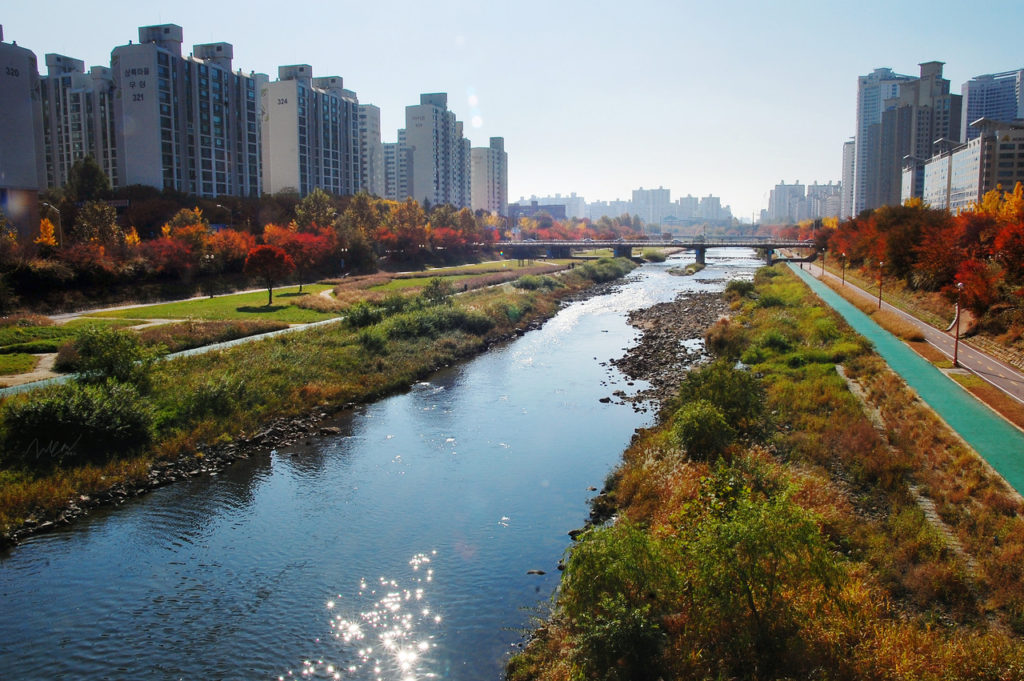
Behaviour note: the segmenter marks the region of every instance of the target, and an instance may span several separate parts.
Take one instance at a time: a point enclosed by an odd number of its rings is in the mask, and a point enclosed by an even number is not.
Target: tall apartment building
[[[841,209],[841,197],[843,188],[841,183],[834,184],[830,181],[826,184],[819,184],[815,181],[812,185],[806,185],[806,209],[807,219],[813,219],[839,216]]]
[[[987,192],[1001,188],[1005,191],[1011,190],[1017,182],[1024,182],[1024,122],[1018,121],[1006,122],[983,118],[972,125],[977,129],[977,135],[969,141],[934,157],[925,166],[923,199],[934,208],[946,208],[956,214],[981,199]]]
[[[671,206],[670,190],[662,187],[655,189],[645,189],[641,187],[632,191],[633,213],[639,215],[645,224],[659,224],[673,212]]]
[[[856,143],[854,137],[843,143],[842,167],[841,178],[841,192],[840,211],[839,215],[841,219],[846,219],[853,216],[854,194],[855,156]]]
[[[412,158],[411,151],[406,144],[406,129],[399,129],[397,135],[397,142],[383,144],[384,160],[384,198],[395,201],[403,201],[412,196],[410,185],[412,169]]]
[[[471,207],[474,211],[479,210],[508,217],[507,154],[504,149],[504,139],[500,137],[491,137],[489,147],[472,148],[471,153]]]
[[[258,85],[260,77],[231,71],[233,48],[229,43],[194,44],[192,55],[182,57],[183,30],[179,25],[169,24],[139,28],[139,43],[115,47],[110,58],[115,91],[113,99],[117,153],[115,174],[118,186],[141,184],[209,197],[224,195],[257,196],[261,190]]]
[[[888,103],[882,117],[882,140],[878,205],[897,204],[909,198],[923,196],[923,165],[934,154],[936,140],[960,140],[962,96],[950,94],[950,81],[942,77],[943,63],[934,61],[920,64],[920,77],[902,84],[897,98]]]
[[[900,84],[910,81],[913,77],[894,73],[890,68],[880,68],[867,75],[858,78],[858,85],[855,145],[855,162],[853,190],[853,214],[857,214],[866,209],[878,206],[878,185],[877,169],[881,152],[881,130],[882,114],[888,101],[899,96]]]
[[[375,196],[385,196],[385,171],[384,150],[381,139],[380,110],[377,106],[369,104],[358,106],[359,133],[360,190]]]
[[[114,81],[111,69],[100,66],[92,67],[87,74],[83,60],[52,53],[45,56],[47,75],[41,79],[42,106],[45,138],[45,158],[47,187],[64,187],[72,164],[91,155],[110,180],[112,185],[118,185],[117,151],[114,106]]]
[[[971,127],[971,123],[983,118],[1001,121],[1010,121],[1016,119],[1024,119],[1024,69],[999,73],[980,75],[962,84],[961,92],[963,102],[961,124],[961,141],[969,141],[981,135],[981,128]]]
[[[16,44],[3,42],[3,31],[0,25],[0,124],[0,208],[17,229],[21,238],[28,238],[38,232],[38,191],[46,185],[40,85],[37,60],[33,52]]]
[[[807,219],[805,203],[805,186],[797,181],[793,184],[787,185],[783,180],[769,192],[769,203],[767,213],[767,219],[774,224],[787,224],[794,223]]]
[[[264,175],[264,190],[271,193],[294,189],[303,197],[318,188],[337,195],[353,195],[362,187],[359,151],[359,128],[358,101],[354,92],[344,89],[342,77],[335,76],[313,78],[310,64],[280,66],[278,81],[264,83],[260,94],[263,116],[261,131]]]
[[[421,203],[428,202],[432,205],[451,204],[456,207],[470,206],[470,148],[467,141],[462,138],[462,124],[457,121],[453,112],[447,110],[447,93],[421,94],[420,104],[407,106],[404,143],[409,152],[409,169],[407,176],[409,195]]]

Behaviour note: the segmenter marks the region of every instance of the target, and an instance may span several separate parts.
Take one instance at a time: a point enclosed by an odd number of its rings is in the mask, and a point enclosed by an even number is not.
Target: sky
[[[108,67],[111,49],[138,39],[138,26],[171,23],[183,26],[186,55],[194,44],[229,41],[234,47],[234,68],[268,74],[275,79],[278,65],[311,64],[314,76],[338,75],[362,102],[380,106],[383,142],[395,141],[407,105],[418,104],[420,92],[448,92],[449,107],[462,122],[473,146],[487,146],[490,136],[503,136],[509,159],[509,199],[574,192],[590,201],[628,199],[635,188],[669,187],[672,197],[716,195],[744,221],[767,206],[769,191],[779,182],[825,183],[840,180],[842,143],[854,134],[857,78],[881,66],[917,76],[920,62],[942,61],[953,92],[974,75],[1024,68],[1024,1],[998,0],[980,3],[943,0],[815,0],[675,0],[556,0],[396,2],[385,0],[290,3],[180,0],[168,3],[6,0],[0,8],[4,38],[34,51],[43,70],[45,53],[58,53]]]

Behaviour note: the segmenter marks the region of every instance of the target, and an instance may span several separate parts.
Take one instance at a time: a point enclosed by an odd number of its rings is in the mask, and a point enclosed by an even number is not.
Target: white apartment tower
[[[311,65],[302,64],[279,67],[279,80],[263,84],[260,96],[262,112],[262,148],[265,192],[274,193],[293,189],[302,197],[319,188],[336,195],[353,195],[362,187],[359,152],[359,126],[358,101],[354,92],[344,89],[342,78],[335,76],[313,78]]]
[[[409,171],[406,176],[410,196],[421,203],[428,202],[432,205],[450,204],[456,207],[468,206],[470,202],[470,155],[468,140],[462,139],[462,125],[447,108],[447,93],[442,93],[421,94],[419,105],[406,106],[405,144],[410,156]]]
[[[46,55],[47,75],[41,79],[42,102],[45,137],[45,156],[47,183],[48,187],[64,187],[72,164],[87,156],[92,156],[110,180],[112,185],[118,185],[116,135],[113,96],[114,90],[113,74],[108,67],[95,66],[86,74],[84,61],[53,53]]]
[[[508,216],[507,161],[507,154],[504,149],[504,139],[500,137],[491,137],[489,146],[471,149],[471,183],[472,197],[471,206],[474,211],[479,210],[503,216]]]
[[[358,109],[359,125],[360,190],[375,196],[385,196],[385,178],[384,149],[381,141],[380,108],[371,104],[359,105]]]
[[[913,77],[894,73],[890,68],[878,68],[870,74],[858,78],[857,111],[857,129],[855,139],[855,164],[853,190],[853,215],[858,214],[866,208],[875,207],[869,204],[869,194],[875,194],[874,186],[878,183],[871,169],[878,166],[878,158],[881,152],[881,134],[880,125],[887,101],[899,96],[900,84],[910,81]]]
[[[209,197],[225,195],[254,196],[261,194],[257,86],[260,76],[232,72],[233,46],[228,43],[193,45],[193,54],[182,58],[183,28],[168,24],[139,28],[139,43],[115,47],[110,58],[114,84],[114,104],[117,158],[115,174],[118,186],[141,184]]]
[[[23,239],[38,233],[38,192],[45,184],[44,150],[40,86],[37,61],[33,52],[14,43],[3,43],[3,31],[0,25],[0,132],[0,209],[15,226]]]
[[[853,217],[854,199],[855,150],[856,146],[855,139],[851,138],[843,144],[842,161],[841,186],[840,219],[847,219]]]
[[[632,191],[633,212],[639,216],[647,224],[660,224],[671,212],[671,205],[670,190],[662,187],[655,189],[645,189],[641,187]]]

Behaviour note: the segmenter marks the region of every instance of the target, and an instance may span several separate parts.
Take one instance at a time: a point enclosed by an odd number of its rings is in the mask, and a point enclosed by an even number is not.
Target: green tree
[[[674,415],[672,429],[679,443],[691,458],[702,460],[721,454],[735,438],[735,430],[731,427],[720,409],[707,400],[699,399],[683,405]]]
[[[92,326],[84,328],[75,341],[75,351],[77,355],[78,378],[81,382],[93,384],[105,383],[109,380],[132,384],[142,393],[148,392],[150,385],[150,377],[152,366],[156,358],[156,353],[143,347],[140,343],[136,334],[130,331],[101,326]]]
[[[718,360],[688,374],[682,384],[680,390],[680,396],[684,402],[706,400],[719,410],[727,423],[739,433],[757,436],[763,427],[764,405],[764,390],[759,380],[748,371],[737,369],[727,360]]]
[[[111,188],[109,179],[94,158],[90,155],[74,162],[68,173],[65,189],[65,197],[70,200],[79,202],[100,200],[108,198]]]
[[[451,300],[455,292],[454,285],[448,280],[439,277],[435,277],[430,279],[428,283],[423,289],[420,295],[421,299],[429,305],[451,304]]]
[[[73,230],[76,239],[83,242],[92,242],[110,246],[123,244],[124,240],[123,232],[117,223],[117,216],[114,208],[101,201],[88,201],[78,213]]]
[[[300,201],[295,209],[296,222],[302,230],[309,230],[315,227],[324,228],[331,226],[334,222],[337,212],[332,196],[318,187]]]

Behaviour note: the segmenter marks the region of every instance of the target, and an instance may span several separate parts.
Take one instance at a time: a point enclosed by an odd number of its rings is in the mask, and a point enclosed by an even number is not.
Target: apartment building
[[[969,141],[981,135],[980,129],[969,124],[982,118],[1001,121],[1024,119],[1024,69],[977,76],[962,84],[961,93],[963,100],[961,124],[961,141]]]
[[[471,153],[471,206],[474,211],[479,210],[503,216],[508,216],[507,155],[504,149],[504,138],[491,136],[488,147],[472,148]]]
[[[87,73],[82,60],[58,54],[45,54],[47,75],[41,78],[42,110],[45,135],[45,162],[47,187],[65,187],[71,167],[86,156],[91,156],[97,162],[114,186],[118,185],[116,133],[114,109],[114,81],[111,69],[100,66],[92,67]]]
[[[380,108],[371,104],[366,104],[358,106],[359,131],[360,190],[375,196],[385,196],[385,173],[384,150],[381,137]]]
[[[228,43],[194,44],[192,54],[182,57],[183,30],[179,25],[167,24],[139,28],[139,43],[115,47],[110,58],[114,84],[114,106],[117,155],[116,174],[117,186],[139,184],[211,197],[224,195],[255,196],[261,193],[258,84],[260,76],[232,71],[233,46]]]
[[[38,192],[46,183],[40,83],[36,56],[31,50],[18,46],[16,42],[6,43],[3,39],[3,29],[0,25],[0,103],[0,172],[0,210],[13,223],[21,238],[31,237],[38,232]]]
[[[470,141],[463,139],[461,122],[457,121],[454,113],[447,110],[447,93],[429,93],[420,95],[420,104],[406,106],[406,126],[404,130],[404,145],[409,154],[409,164],[406,176],[409,195],[421,203],[428,202],[432,205],[450,204],[456,207],[469,206],[471,201]]]

